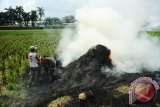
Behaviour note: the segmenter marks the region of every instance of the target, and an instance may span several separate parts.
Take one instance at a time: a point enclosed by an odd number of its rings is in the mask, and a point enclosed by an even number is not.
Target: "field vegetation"
[[[0,79],[0,96],[11,96],[16,99],[22,98],[20,99],[26,98],[27,93],[24,87],[23,88],[24,82],[22,81],[29,64],[28,63],[28,59],[29,47],[32,45],[36,46],[38,48],[38,52],[39,56],[43,56],[45,55],[53,57],[55,56],[56,47],[59,40],[60,39],[61,31],[61,30],[56,29],[58,30],[19,30],[21,31],[15,30],[6,30],[8,31],[2,30],[0,32]],[[6,102],[9,103],[9,102],[1,97],[0,104],[5,106]]]
[[[13,101],[21,99],[22,101],[26,99],[28,94],[27,95],[27,90],[24,86],[25,81],[23,81],[23,78],[27,69],[28,69],[28,59],[29,47],[33,45],[37,47],[39,56],[43,56],[45,55],[53,57],[56,55],[56,48],[61,36],[62,29],[52,29],[49,30],[0,30],[0,79],[0,97],[1,95],[0,104],[1,106],[5,106]],[[154,36],[160,36],[160,32],[146,32]],[[121,87],[116,90],[127,90],[127,88],[125,87]],[[10,100],[7,99],[9,98]]]

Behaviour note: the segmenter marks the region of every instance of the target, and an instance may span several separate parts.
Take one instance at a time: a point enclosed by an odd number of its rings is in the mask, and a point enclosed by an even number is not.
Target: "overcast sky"
[[[33,9],[36,9],[38,7],[43,7],[45,10],[45,17],[49,16],[52,17],[62,17],[68,15],[74,15],[76,10],[77,9],[84,6],[86,4],[87,0],[0,0],[0,11],[4,11],[4,8],[8,8],[10,6],[14,7],[17,6],[23,6],[25,11],[29,11]]]
[[[45,10],[45,17],[49,17],[47,16],[54,17],[63,17],[67,15],[75,15],[76,11],[76,10],[89,4],[92,4],[90,3],[94,1],[92,0],[0,0],[0,11],[4,11],[4,8],[8,8],[9,6],[13,6],[11,7],[15,8],[15,6],[23,6],[25,11],[29,11],[33,9],[33,10],[38,8],[36,7],[43,7]],[[153,1],[155,5],[153,9],[152,15],[151,16],[154,22],[160,22],[160,0],[147,0],[149,1]],[[97,0],[97,2],[97,3],[103,1],[113,1],[111,0]],[[117,3],[119,2],[114,2]],[[120,0],[117,0],[118,1]]]

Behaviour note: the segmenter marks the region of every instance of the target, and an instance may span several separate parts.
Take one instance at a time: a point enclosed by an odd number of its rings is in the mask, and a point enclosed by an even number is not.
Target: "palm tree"
[[[43,7],[36,7],[38,8],[37,12],[38,10],[39,20],[42,21],[42,17],[45,15]]]
[[[52,18],[54,24],[62,24],[61,20],[57,17],[53,17],[55,18]]]
[[[23,16],[24,10],[22,6],[16,6],[16,14],[17,18],[16,19],[20,26],[21,28],[23,20]]]
[[[70,23],[74,23],[76,21],[75,16],[71,15],[70,17],[69,15]]]
[[[48,25],[50,26],[54,24],[53,23],[52,18],[48,17],[46,18],[45,18],[44,22],[45,26],[49,26]]]
[[[23,15],[25,26],[28,27],[28,24],[30,20],[30,12],[26,13],[27,12],[23,12]]]
[[[32,9],[30,18],[32,22],[32,27],[34,27],[36,22],[38,18],[37,11],[33,10]]]
[[[66,16],[62,18],[62,22],[65,23],[70,23],[70,17],[68,16]]]
[[[76,20],[74,16],[72,15],[70,16],[66,16],[62,18],[62,22],[65,23],[74,23]]]

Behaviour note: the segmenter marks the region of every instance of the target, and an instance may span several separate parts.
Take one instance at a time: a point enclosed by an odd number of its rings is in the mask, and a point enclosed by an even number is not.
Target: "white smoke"
[[[88,49],[97,44],[101,44],[106,46],[111,49],[112,55],[112,59],[115,66],[118,71],[129,72],[139,72],[142,68],[150,70],[156,70],[160,68],[160,51],[159,44],[157,38],[150,37],[145,33],[139,35],[139,31],[141,30],[143,25],[147,22],[150,21],[150,17],[151,11],[154,6],[154,0],[89,0],[87,6],[76,11],[76,18],[79,22],[78,27],[78,31],[74,34],[72,30],[66,30],[63,32],[62,39],[59,46],[60,56],[63,60],[64,65],[66,65],[72,61],[78,58],[85,53]]]

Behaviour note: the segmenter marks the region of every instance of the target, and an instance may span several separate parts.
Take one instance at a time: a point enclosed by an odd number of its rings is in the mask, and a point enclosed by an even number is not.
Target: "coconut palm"
[[[70,16],[66,16],[62,18],[62,22],[65,23],[74,23],[76,21],[74,16],[72,15]]]
[[[19,23],[20,27],[22,26],[23,18],[23,16],[24,10],[22,6],[16,6],[16,14],[17,18],[15,19],[17,19],[17,23]]]
[[[37,12],[38,10],[39,20],[42,21],[42,17],[45,15],[43,7],[36,7],[38,8]]]
[[[27,28],[30,20],[30,12],[26,13],[28,12],[23,12],[24,23]]]
[[[45,18],[44,22],[45,26],[49,26],[47,25],[51,26],[55,24],[55,25],[58,24],[62,24],[61,20],[58,18],[56,17],[52,18],[48,17],[46,18]]]
[[[53,17],[55,18],[52,18],[54,24],[62,24],[61,20],[57,17]]]
[[[32,27],[34,27],[36,22],[38,18],[37,11],[33,10],[31,12],[30,18],[32,22]]]
[[[46,18],[45,18],[44,22],[45,26],[49,26],[47,25],[51,26],[53,23],[52,22],[52,18],[48,17]]]

